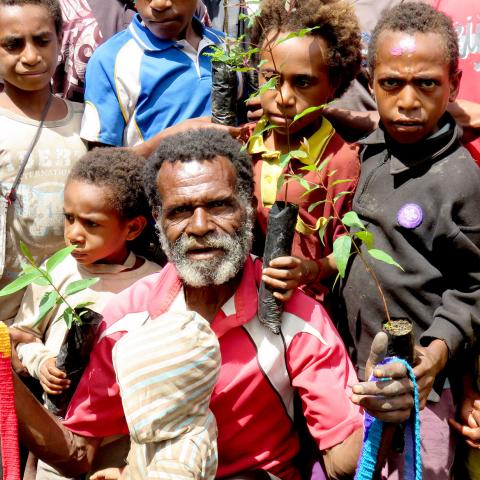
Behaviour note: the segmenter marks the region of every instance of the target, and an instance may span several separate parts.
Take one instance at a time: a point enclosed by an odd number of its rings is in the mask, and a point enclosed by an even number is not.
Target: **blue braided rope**
[[[394,361],[398,361],[405,365],[409,377],[413,385],[413,391],[414,401],[413,414],[407,422],[405,433],[406,437],[405,448],[406,448],[405,457],[404,480],[422,480],[422,467],[420,433],[419,406],[418,386],[411,367],[405,360],[394,357],[387,357],[380,365],[388,364]],[[383,431],[383,422],[365,412],[363,445],[355,476],[355,480],[370,480],[373,478]],[[378,378],[372,375],[369,381],[386,381],[390,378]]]

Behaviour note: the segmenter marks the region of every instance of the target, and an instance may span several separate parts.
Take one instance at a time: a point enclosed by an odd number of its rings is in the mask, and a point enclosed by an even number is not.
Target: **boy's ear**
[[[451,74],[450,81],[450,90],[449,101],[451,102],[455,101],[456,98],[458,94],[459,89],[462,76],[462,70],[459,70],[452,75]]]
[[[128,231],[126,239],[129,241],[133,240],[139,236],[147,225],[147,220],[144,215],[140,215],[128,220]]]

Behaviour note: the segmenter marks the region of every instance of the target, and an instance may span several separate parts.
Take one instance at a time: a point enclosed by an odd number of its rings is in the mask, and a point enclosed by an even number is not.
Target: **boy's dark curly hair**
[[[359,24],[353,8],[350,4],[342,0],[298,0],[293,10],[287,11],[285,7],[285,0],[264,0],[261,4],[261,12],[256,18],[250,34],[252,43],[260,48],[264,45],[266,37],[273,32],[297,32],[303,29],[316,27],[308,35],[323,37],[328,46],[327,59],[330,83],[336,87],[334,98],[340,97],[347,89],[360,70],[361,62],[361,38]]]
[[[212,128],[187,131],[167,137],[150,157],[144,169],[143,178],[145,191],[152,208],[161,207],[161,201],[157,187],[157,178],[159,170],[164,162],[173,162],[205,161],[212,160],[218,156],[223,156],[230,160],[237,174],[237,193],[244,201],[251,202],[254,187],[252,162],[248,154],[241,149],[241,145],[228,134]]]
[[[57,36],[61,34],[63,26],[63,22],[61,8],[58,0],[0,0],[0,6],[16,6],[33,5],[37,5],[45,7],[49,12],[52,19],[54,23]]]
[[[443,37],[446,60],[450,66],[450,75],[455,74],[458,70],[459,49],[458,42],[458,38],[453,26],[452,20],[446,15],[427,4],[422,2],[404,2],[384,12],[374,29],[369,43],[368,54],[368,61],[370,73],[373,77],[373,73],[376,63],[376,57],[378,46],[378,40],[381,33],[388,30],[403,32],[410,34],[421,33],[436,33]]]
[[[112,193],[109,198],[112,208],[119,212],[120,218],[129,219],[142,215],[149,219],[151,213],[143,187],[142,172],[144,159],[131,152],[120,148],[96,148],[83,156],[71,169],[66,182],[75,181],[86,182],[99,187],[108,187]]]

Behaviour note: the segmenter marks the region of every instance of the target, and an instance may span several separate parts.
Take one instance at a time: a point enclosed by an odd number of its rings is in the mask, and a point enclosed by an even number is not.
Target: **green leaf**
[[[88,301],[86,302],[84,302],[77,304],[75,308],[79,310],[84,308],[86,307],[94,304],[94,302]],[[80,311],[80,316],[81,316],[86,313],[86,311],[82,311],[81,313]]]
[[[53,281],[51,277],[45,270],[41,269],[40,270],[43,274],[44,275],[35,280],[34,281],[33,283],[40,286],[47,286],[52,285],[53,287]]]
[[[302,177],[298,176],[296,179],[305,190],[309,190],[310,189],[310,185],[307,180],[306,180]]]
[[[349,191],[344,191],[339,193],[334,197],[333,202],[335,204],[337,200],[343,196],[351,194],[351,192]]]
[[[351,211],[347,213],[346,213],[341,220],[344,225],[348,227],[355,227],[365,231],[365,227],[363,223],[358,216],[356,212],[352,211]]]
[[[338,179],[340,180],[336,180],[329,185],[334,186],[339,184],[346,183],[353,181],[351,180],[353,179]]]
[[[279,160],[279,165],[284,169],[287,167],[291,159],[291,155],[289,153],[287,154],[281,154]]]
[[[308,213],[310,213],[318,206],[327,202],[327,199],[325,199],[313,203],[309,205],[307,209]]]
[[[322,171],[324,167],[328,164],[331,158],[330,154],[329,156],[322,161],[317,167],[317,171],[320,172]]]
[[[300,168],[301,171],[315,171],[316,169],[316,165],[312,164],[308,165],[306,165]]]
[[[46,264],[46,268],[49,273],[64,260],[76,247],[76,245],[72,245],[70,246],[64,247],[64,248],[56,252],[47,260]]]
[[[292,124],[299,120],[305,116],[310,114],[316,111],[320,110],[324,108],[324,105],[320,105],[322,106],[313,106],[308,108],[304,110],[298,114],[294,116],[292,123]]]
[[[280,175],[277,181],[277,191],[280,191],[282,188],[285,182],[285,177],[284,175]]]
[[[344,279],[347,264],[350,255],[352,240],[349,235],[344,235],[335,239],[333,246],[333,254],[335,259],[339,274]]]
[[[99,280],[98,276],[94,278],[88,278],[79,280],[72,282],[66,287],[65,291],[65,295],[71,295],[88,288],[93,285],[99,281]]]
[[[35,322],[35,326],[39,324],[44,318],[55,306],[60,295],[55,291],[53,290],[45,293],[42,298],[39,305],[39,314]]]
[[[21,240],[20,241],[20,248],[23,255],[33,264],[35,263],[33,257],[26,244]]]
[[[23,273],[30,273],[36,270],[36,267],[30,264],[25,263],[21,263],[21,266]]]
[[[392,265],[397,267],[403,271],[404,270],[401,265],[396,262],[390,255],[383,251],[379,249],[373,249],[373,248],[367,250],[370,255],[374,258],[387,264]]]
[[[278,45],[292,38],[303,37],[311,32],[316,29],[321,28],[318,26],[314,26],[316,27],[311,27],[298,30],[299,31],[289,33],[286,37],[276,42],[277,46]]]
[[[66,323],[68,329],[70,329],[72,324],[74,320],[74,314],[72,308],[68,307],[64,310],[64,311],[61,317],[62,318],[63,318]]]
[[[258,96],[263,94],[270,90],[275,90],[276,87],[278,83],[278,75],[275,75],[266,82],[260,86],[256,95],[253,96]]]
[[[42,274],[36,270],[32,272],[20,275],[20,276],[0,290],[0,296],[6,296],[21,290],[30,284]]]
[[[289,152],[292,158],[301,159],[309,158],[308,157],[308,153],[302,150],[294,150]]]
[[[368,250],[374,247],[374,235],[370,232],[366,230],[360,230],[362,231],[355,232],[354,235],[364,243]]]
[[[327,220],[320,228],[318,232],[318,234],[323,245],[325,245],[324,238],[325,232],[330,222],[333,218],[334,217],[330,216],[327,219]]]

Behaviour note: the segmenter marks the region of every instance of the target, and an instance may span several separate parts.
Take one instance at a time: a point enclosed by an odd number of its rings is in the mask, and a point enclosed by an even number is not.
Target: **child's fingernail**
[[[357,394],[363,394],[364,391],[362,386],[360,385],[354,385],[352,389],[353,392]]]

